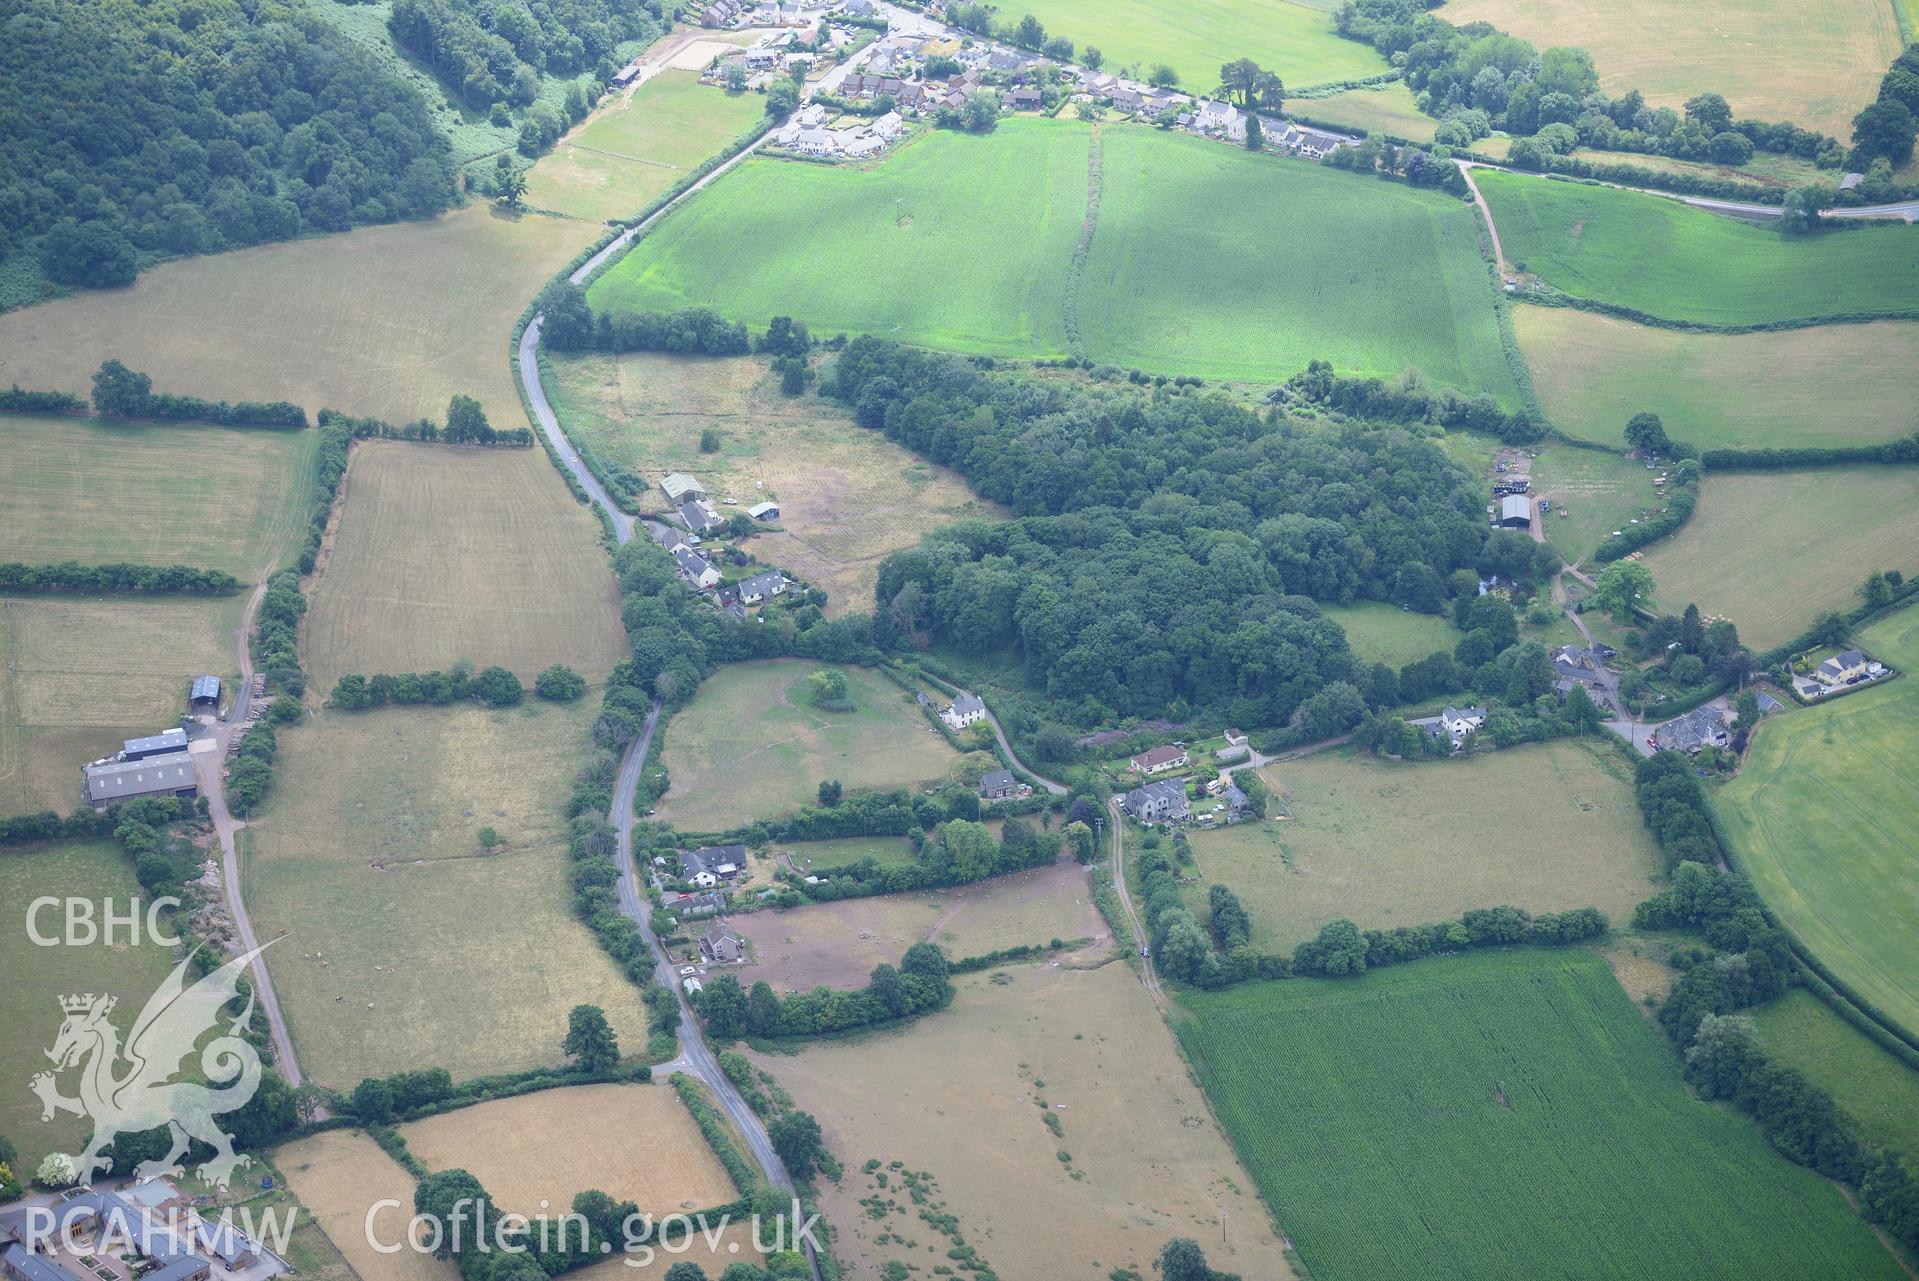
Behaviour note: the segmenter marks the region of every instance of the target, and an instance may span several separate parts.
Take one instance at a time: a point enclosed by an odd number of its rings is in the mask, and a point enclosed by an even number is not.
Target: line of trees
[[[0,413],[47,414],[63,414],[84,413],[88,403],[79,396],[64,391],[39,391],[23,389],[16,383],[6,390],[0,392]]]
[[[738,355],[754,350],[746,325],[727,321],[707,307],[690,307],[668,312],[594,314],[580,285],[562,279],[544,289],[537,305],[543,316],[541,340],[554,351],[600,350],[613,352],[660,351],[679,354]]]
[[[150,594],[227,595],[239,590],[244,584],[226,572],[181,565],[141,565],[119,562],[92,565],[69,561],[47,565],[29,565],[18,562],[0,563],[0,591],[16,593],[127,593]]]
[[[1708,449],[1701,454],[1701,461],[1709,470],[1779,470],[1841,465],[1878,464],[1901,465],[1919,463],[1919,432],[1896,440],[1874,445],[1843,447],[1780,447],[1760,449]]]
[[[527,448],[534,444],[535,436],[528,427],[496,429],[491,426],[483,409],[473,397],[456,394],[450,402],[445,426],[428,419],[420,419],[398,426],[377,418],[349,416],[324,407],[319,414],[320,426],[340,426],[354,439],[384,439]]]
[[[304,409],[289,402],[240,402],[212,401],[192,396],[152,392],[152,380],[148,374],[133,371],[116,359],[105,360],[93,377],[91,399],[94,410],[102,416],[196,421],[218,425],[302,429],[309,425]]]
[[[897,969],[888,963],[874,967],[867,987],[849,992],[822,986],[779,998],[765,981],[755,983],[749,993],[731,973],[710,978],[692,1000],[710,1035],[722,1043],[744,1037],[788,1037],[827,1035],[889,1023],[944,1009],[954,997],[947,959],[935,943],[918,943],[906,951]]]
[[[1515,445],[1533,443],[1545,437],[1545,425],[1527,411],[1506,412],[1489,393],[1468,396],[1449,387],[1432,388],[1415,371],[1390,382],[1378,377],[1340,376],[1329,362],[1312,359],[1306,368],[1289,379],[1276,394],[1281,402],[1295,401],[1328,408],[1356,419],[1375,422],[1420,422],[1495,436],[1504,443]]]
[[[518,705],[525,689],[515,673],[495,664],[476,671],[463,659],[447,671],[372,675],[350,674],[340,677],[327,700],[327,708],[354,711],[390,705],[425,705],[444,706],[469,700],[492,708]]]
[[[914,845],[917,861],[907,864],[882,864],[870,856],[852,864],[817,874],[815,884],[794,877],[795,888],[809,899],[823,902],[851,898],[970,884],[1029,868],[1049,866],[1058,858],[1061,840],[1059,834],[1038,832],[1018,818],[1006,820],[998,842],[982,823],[964,818],[947,819],[928,832],[922,829],[913,808],[894,802],[887,811],[910,822],[902,831]]]

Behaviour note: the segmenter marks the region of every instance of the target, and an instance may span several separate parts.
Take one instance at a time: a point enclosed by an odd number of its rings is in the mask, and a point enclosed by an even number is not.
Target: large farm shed
[[[1501,498],[1498,525],[1508,528],[1529,528],[1532,520],[1531,499],[1522,495],[1508,495]]]

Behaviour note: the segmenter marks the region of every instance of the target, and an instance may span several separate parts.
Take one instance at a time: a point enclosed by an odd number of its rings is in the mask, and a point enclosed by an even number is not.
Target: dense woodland
[[[627,40],[650,40],[663,29],[660,0],[540,0],[524,5],[476,3],[472,0],[396,0],[387,26],[397,43],[424,61],[469,109],[483,110],[498,102],[524,109],[539,97],[544,73],[573,74],[598,68],[607,80],[615,70],[610,61],[617,45]]]
[[[87,0],[23,0],[9,5],[0,40],[0,258],[35,255],[46,276],[59,283],[89,286],[124,285],[155,256],[201,252],[436,213],[456,199],[447,149],[420,95],[373,56],[298,5],[280,0]]]

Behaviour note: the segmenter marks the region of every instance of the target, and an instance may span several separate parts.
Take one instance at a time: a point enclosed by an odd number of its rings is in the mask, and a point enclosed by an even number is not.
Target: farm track
[[[1782,211],[1780,206],[1685,195],[1653,188],[1595,180],[1597,185],[1659,197],[1718,214],[1749,220],[1768,220],[1778,218]],[[1836,207],[1821,211],[1821,216],[1844,220],[1896,219],[1909,223],[1919,221],[1919,200],[1868,206]],[[1469,171],[1479,168],[1545,180],[1546,175],[1527,170],[1479,161],[1455,160],[1485,215],[1488,226],[1492,228],[1492,217]]]

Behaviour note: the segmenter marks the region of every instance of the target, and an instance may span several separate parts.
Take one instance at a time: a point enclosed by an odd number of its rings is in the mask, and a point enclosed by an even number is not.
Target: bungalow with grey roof
[[[1699,708],[1658,728],[1650,740],[1656,750],[1677,750],[1696,755],[1702,748],[1723,746],[1730,740],[1722,710],[1708,706]]]
[[[1129,767],[1136,772],[1150,774],[1183,767],[1189,763],[1189,757],[1185,749],[1174,746],[1159,746],[1137,754],[1130,758]]]
[[[781,571],[775,570],[762,573],[741,581],[738,585],[739,599],[745,605],[757,604],[769,598],[783,594],[791,584]]]

